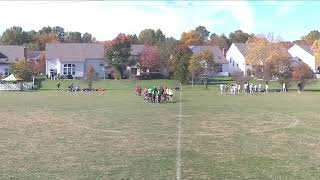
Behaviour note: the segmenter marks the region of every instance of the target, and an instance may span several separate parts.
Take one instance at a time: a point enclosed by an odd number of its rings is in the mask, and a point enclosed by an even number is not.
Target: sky
[[[25,31],[34,30],[38,30],[45,26],[61,26],[67,31],[78,31],[82,33],[89,32],[99,41],[110,40],[120,33],[131,34],[139,34],[142,29],[161,29],[167,37],[171,36],[180,39],[181,34],[196,28],[200,25],[204,26],[212,33],[220,34],[223,33],[227,35],[231,32],[240,29],[246,33],[265,34],[272,33],[275,38],[279,36],[284,40],[292,41],[300,38],[312,30],[318,30],[320,27],[319,15],[317,13],[320,7],[320,1],[287,1],[283,0],[279,1],[266,0],[236,1],[219,1],[215,0],[207,1],[198,1],[194,0],[190,1],[175,1],[171,0],[163,1],[134,1],[37,1],[0,1],[0,33],[2,34],[5,29],[14,26],[21,26]]]

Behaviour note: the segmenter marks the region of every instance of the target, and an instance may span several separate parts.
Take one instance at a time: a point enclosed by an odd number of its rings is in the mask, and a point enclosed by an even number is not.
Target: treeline
[[[86,32],[83,34],[77,31],[65,31],[64,28],[59,26],[51,27],[50,26],[44,27],[38,31],[33,30],[27,31],[23,30],[20,26],[14,26],[13,27],[6,29],[3,33],[0,38],[0,44],[5,45],[23,45],[32,50],[39,50],[44,51],[46,43],[85,43],[94,42],[97,40],[90,33]]]

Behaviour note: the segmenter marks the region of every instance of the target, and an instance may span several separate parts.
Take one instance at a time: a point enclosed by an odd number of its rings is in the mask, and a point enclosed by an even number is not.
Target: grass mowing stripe
[[[177,144],[177,150],[176,167],[176,179],[179,180],[181,179],[181,129],[182,113],[182,89],[180,89],[179,98],[179,111],[178,126],[177,124],[178,129]],[[180,88],[182,87],[180,83]]]

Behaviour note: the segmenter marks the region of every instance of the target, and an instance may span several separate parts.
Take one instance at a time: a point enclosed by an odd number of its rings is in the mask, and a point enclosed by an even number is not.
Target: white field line
[[[176,178],[177,180],[181,180],[181,138],[182,130],[181,126],[182,116],[182,100],[181,102],[182,97],[182,93],[181,84],[180,85],[179,101],[179,116],[177,126],[177,131],[178,129],[177,136],[177,149],[176,166]]]

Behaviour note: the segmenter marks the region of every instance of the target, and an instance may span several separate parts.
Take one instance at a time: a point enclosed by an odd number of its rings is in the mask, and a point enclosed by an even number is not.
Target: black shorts
[[[148,97],[152,97],[152,93],[148,93]]]

